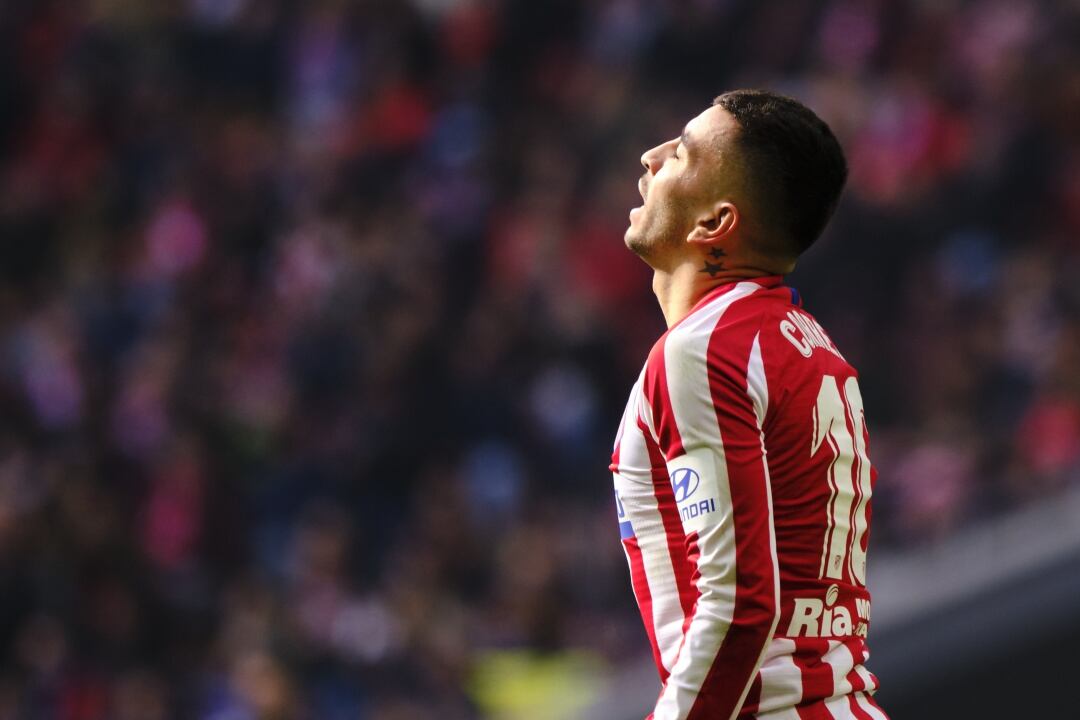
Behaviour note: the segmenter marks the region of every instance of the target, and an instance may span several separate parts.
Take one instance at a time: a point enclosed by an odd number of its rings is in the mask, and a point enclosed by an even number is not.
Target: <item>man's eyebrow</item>
[[[680,142],[685,146],[689,146],[689,135],[688,131],[686,127],[684,127],[680,136]]]

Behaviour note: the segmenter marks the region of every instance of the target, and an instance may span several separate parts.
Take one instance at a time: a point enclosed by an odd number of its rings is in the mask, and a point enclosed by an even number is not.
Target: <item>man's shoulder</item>
[[[681,321],[668,330],[653,347],[649,357],[649,368],[655,373],[662,369],[672,383],[690,382],[690,378],[706,379],[705,368],[724,374],[744,375],[757,336],[761,330],[779,319],[785,306],[774,288],[764,288],[748,282],[738,284],[729,291],[709,299],[698,306]]]
[[[683,361],[704,360],[711,364],[734,365],[743,371],[751,353],[767,357],[766,365],[783,366],[813,358],[813,364],[823,361],[830,366],[837,362],[847,365],[847,361],[830,335],[812,313],[802,307],[798,293],[789,287],[781,285],[770,287],[748,287],[740,292],[730,292],[712,299],[697,308],[681,322],[669,330],[653,349],[653,363],[664,362],[668,365]]]
[[[705,300],[686,317],[667,332],[666,343],[669,352],[686,350],[698,351],[711,346],[727,346],[737,342],[736,336],[748,334],[752,336],[771,319],[782,317],[785,310],[796,306],[791,304],[792,293],[789,288],[782,286],[764,286],[749,280],[732,285],[727,291]]]

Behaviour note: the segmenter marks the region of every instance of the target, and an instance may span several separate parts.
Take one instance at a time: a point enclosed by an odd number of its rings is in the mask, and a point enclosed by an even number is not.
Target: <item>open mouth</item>
[[[644,176],[639,179],[637,186],[639,193],[642,199],[642,204],[630,210],[630,216],[632,220],[635,213],[640,212],[643,208],[647,197],[648,189]]]

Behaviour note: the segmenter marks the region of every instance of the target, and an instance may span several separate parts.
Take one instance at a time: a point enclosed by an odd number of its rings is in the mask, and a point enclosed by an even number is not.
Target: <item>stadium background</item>
[[[625,396],[662,324],[644,267],[621,246],[642,150],[672,135],[724,88],[761,85],[800,97],[831,123],[850,157],[850,187],[831,227],[790,279],[861,374],[877,467],[870,588],[897,609],[870,642],[893,718],[1049,716],[1047,668],[1075,670],[1077,588],[1049,582],[1077,577],[1076,497],[1080,476],[1080,12],[1074,2],[511,0],[167,0],[0,2],[0,718],[145,720],[575,718],[638,718],[656,690],[618,541],[606,462]],[[930,598],[964,571],[984,578]],[[1035,548],[1010,571],[997,561],[1018,548]]]

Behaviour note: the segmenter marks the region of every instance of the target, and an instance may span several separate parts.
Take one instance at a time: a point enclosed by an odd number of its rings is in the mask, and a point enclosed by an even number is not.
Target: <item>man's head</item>
[[[827,125],[810,110],[791,98],[756,90],[736,90],[716,97],[714,104],[689,122],[681,136],[650,149],[641,158],[646,171],[638,185],[645,203],[632,211],[625,239],[628,246],[657,269],[692,254],[737,255],[747,262],[780,272],[791,270],[797,257],[817,239],[835,208],[847,174],[843,152]]]

